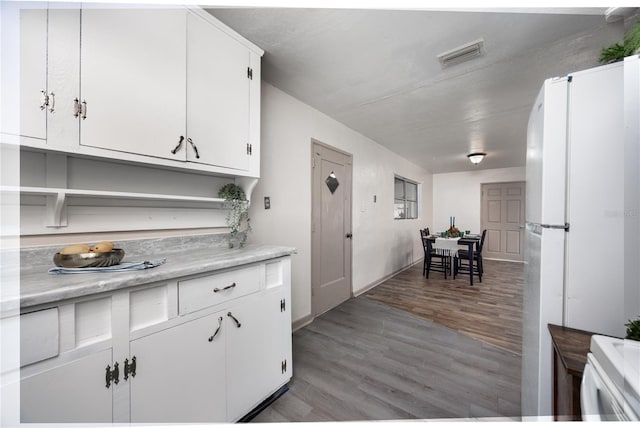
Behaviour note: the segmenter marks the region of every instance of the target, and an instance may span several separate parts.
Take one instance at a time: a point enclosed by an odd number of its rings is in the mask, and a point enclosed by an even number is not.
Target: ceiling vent
[[[481,38],[477,40],[440,54],[436,56],[441,63],[442,69],[452,65],[461,63],[481,56],[485,53],[484,46],[484,39]]]

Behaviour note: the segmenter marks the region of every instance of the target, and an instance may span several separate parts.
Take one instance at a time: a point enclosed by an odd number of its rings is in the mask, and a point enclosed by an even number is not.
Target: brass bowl
[[[88,252],[90,253],[72,254],[64,254],[56,253],[53,258],[54,264],[59,267],[70,268],[101,267],[106,267],[119,264],[125,254],[124,250],[120,249],[113,249],[112,251],[100,253]]]

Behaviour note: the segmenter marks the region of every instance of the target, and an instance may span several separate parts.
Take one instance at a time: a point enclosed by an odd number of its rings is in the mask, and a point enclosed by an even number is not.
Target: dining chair
[[[487,230],[485,228],[482,232],[480,240],[476,245],[476,248],[472,255],[472,261],[470,267],[468,250],[458,250],[458,254],[454,259],[454,279],[461,272],[468,272],[471,270],[472,274],[478,276],[480,282],[482,282],[483,270],[483,264],[482,251]]]
[[[421,236],[423,244],[424,253],[423,274],[429,279],[429,271],[439,272],[443,272],[446,280],[450,267],[450,256],[442,254],[438,254],[433,248],[433,242],[428,238],[428,234],[423,235],[424,230],[421,230]]]

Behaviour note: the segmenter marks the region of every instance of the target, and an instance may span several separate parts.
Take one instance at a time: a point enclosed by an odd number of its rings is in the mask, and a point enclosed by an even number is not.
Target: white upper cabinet
[[[242,170],[249,170],[250,149],[249,151],[250,101],[251,63],[250,52],[247,48],[200,17],[190,13],[187,22],[187,132],[189,143],[198,146],[197,151],[188,149],[187,156],[190,161]]]
[[[20,57],[19,87],[2,96],[3,101],[20,107],[2,111],[3,133],[22,136],[21,143],[27,146],[85,156],[101,157],[173,168],[182,168],[234,176],[259,177],[260,113],[260,60],[262,51],[201,9],[188,9],[184,7],[138,7],[83,4],[81,9],[77,6],[51,3],[48,9],[41,4],[13,11],[2,23],[19,37],[20,43],[7,44]],[[12,19],[17,25],[7,25]]]
[[[81,90],[81,145],[163,158],[185,160],[184,143],[180,151],[172,152],[184,135],[185,123],[185,79],[186,11],[182,9],[84,9],[82,13]]]
[[[47,80],[47,10],[39,10],[22,10],[19,17],[20,25],[20,89],[19,94],[20,116],[8,121],[4,116],[2,121],[11,127],[4,129],[11,133],[46,140],[46,124],[47,112],[46,99],[48,95]]]
[[[18,100],[12,100],[8,105],[15,103],[19,104],[19,109],[8,108],[3,114],[3,132],[44,141],[51,146],[71,148],[78,145],[79,129],[78,122],[73,115],[74,99],[79,91],[80,53],[80,6],[68,5],[55,5],[47,10],[41,6],[31,9],[20,9],[15,12],[19,25],[19,58],[20,68]],[[13,111],[19,111],[19,116],[11,117]]]
[[[48,40],[47,73],[48,104],[46,109],[47,113],[47,144],[64,148],[77,147],[80,127],[77,118],[74,113],[75,100],[78,96],[80,73],[80,9],[75,5],[70,8],[50,8],[48,12]]]

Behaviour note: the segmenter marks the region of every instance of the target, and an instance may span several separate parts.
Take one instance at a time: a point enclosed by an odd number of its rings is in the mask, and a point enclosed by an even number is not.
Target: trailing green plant
[[[249,202],[246,198],[245,193],[242,188],[233,183],[228,183],[221,188],[218,193],[219,197],[224,199],[229,210],[226,219],[227,224],[230,229],[229,235],[227,240],[230,248],[237,242],[241,248],[245,245],[248,233],[252,230],[249,215]]]
[[[640,341],[640,317],[639,319],[633,320],[629,320],[629,322],[625,324],[626,328],[626,339],[630,339],[638,341]]]
[[[620,61],[626,57],[640,52],[640,22],[638,22],[625,34],[623,43],[615,43],[602,49],[599,61],[602,63],[606,64]]]

